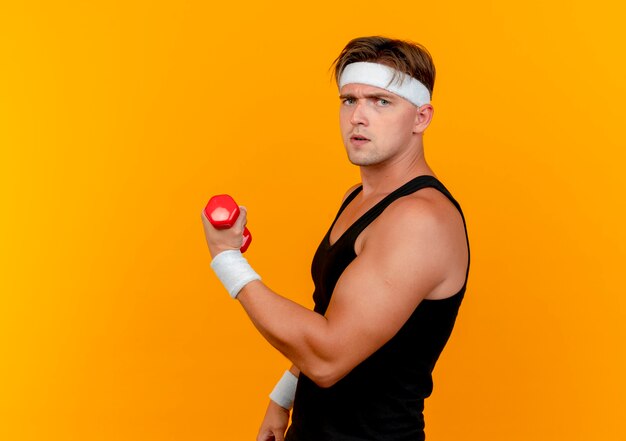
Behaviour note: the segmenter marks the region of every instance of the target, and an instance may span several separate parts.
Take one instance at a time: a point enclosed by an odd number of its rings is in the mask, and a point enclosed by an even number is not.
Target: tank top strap
[[[358,194],[362,189],[362,185],[360,185],[352,191],[345,199],[339,209],[332,224],[333,225],[334,225],[341,214],[349,204]],[[332,230],[332,225],[331,228]]]

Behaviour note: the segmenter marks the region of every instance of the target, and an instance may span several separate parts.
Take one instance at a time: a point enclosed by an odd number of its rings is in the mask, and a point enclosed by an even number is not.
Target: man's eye
[[[384,99],[379,99],[379,103],[384,106],[388,106],[387,105],[391,104],[388,100]]]
[[[354,104],[355,100],[352,98],[345,98],[343,101],[344,104],[349,105]]]

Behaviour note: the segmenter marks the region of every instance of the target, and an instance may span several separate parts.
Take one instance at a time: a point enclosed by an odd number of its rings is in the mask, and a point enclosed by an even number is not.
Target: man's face
[[[393,159],[400,158],[410,150],[418,134],[414,133],[415,125],[418,114],[418,108],[408,101],[392,93],[377,87],[361,84],[347,84],[340,90],[340,127],[343,141],[350,160],[355,165],[364,166],[380,164]]]

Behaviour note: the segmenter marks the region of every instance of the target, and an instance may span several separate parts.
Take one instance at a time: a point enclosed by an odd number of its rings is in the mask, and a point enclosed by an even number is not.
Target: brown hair
[[[425,47],[415,42],[392,39],[380,36],[354,38],[344,48],[338,57],[333,62],[335,79],[338,84],[342,72],[347,65],[356,62],[375,62],[389,66],[418,80],[426,86],[432,97],[436,72],[432,57]]]

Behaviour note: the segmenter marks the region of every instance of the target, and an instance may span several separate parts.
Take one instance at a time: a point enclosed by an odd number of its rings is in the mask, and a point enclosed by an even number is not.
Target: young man
[[[469,245],[461,208],[435,176],[424,157],[423,135],[434,114],[430,103],[436,70],[427,51],[418,44],[378,37],[352,39],[335,61],[335,72],[340,94],[340,128],[350,162],[360,167],[362,183],[348,190],[336,218],[313,258],[312,270],[315,286],[313,312],[277,294],[263,284],[239,251],[245,219],[245,209],[232,229],[215,230],[202,214],[207,243],[213,259],[211,265],[233,297],[237,298],[261,334],[294,364],[275,387],[257,441],[347,441],[424,440],[423,400],[432,393],[432,370],[450,335],[465,291],[469,267]],[[295,394],[292,424],[284,437]]]

